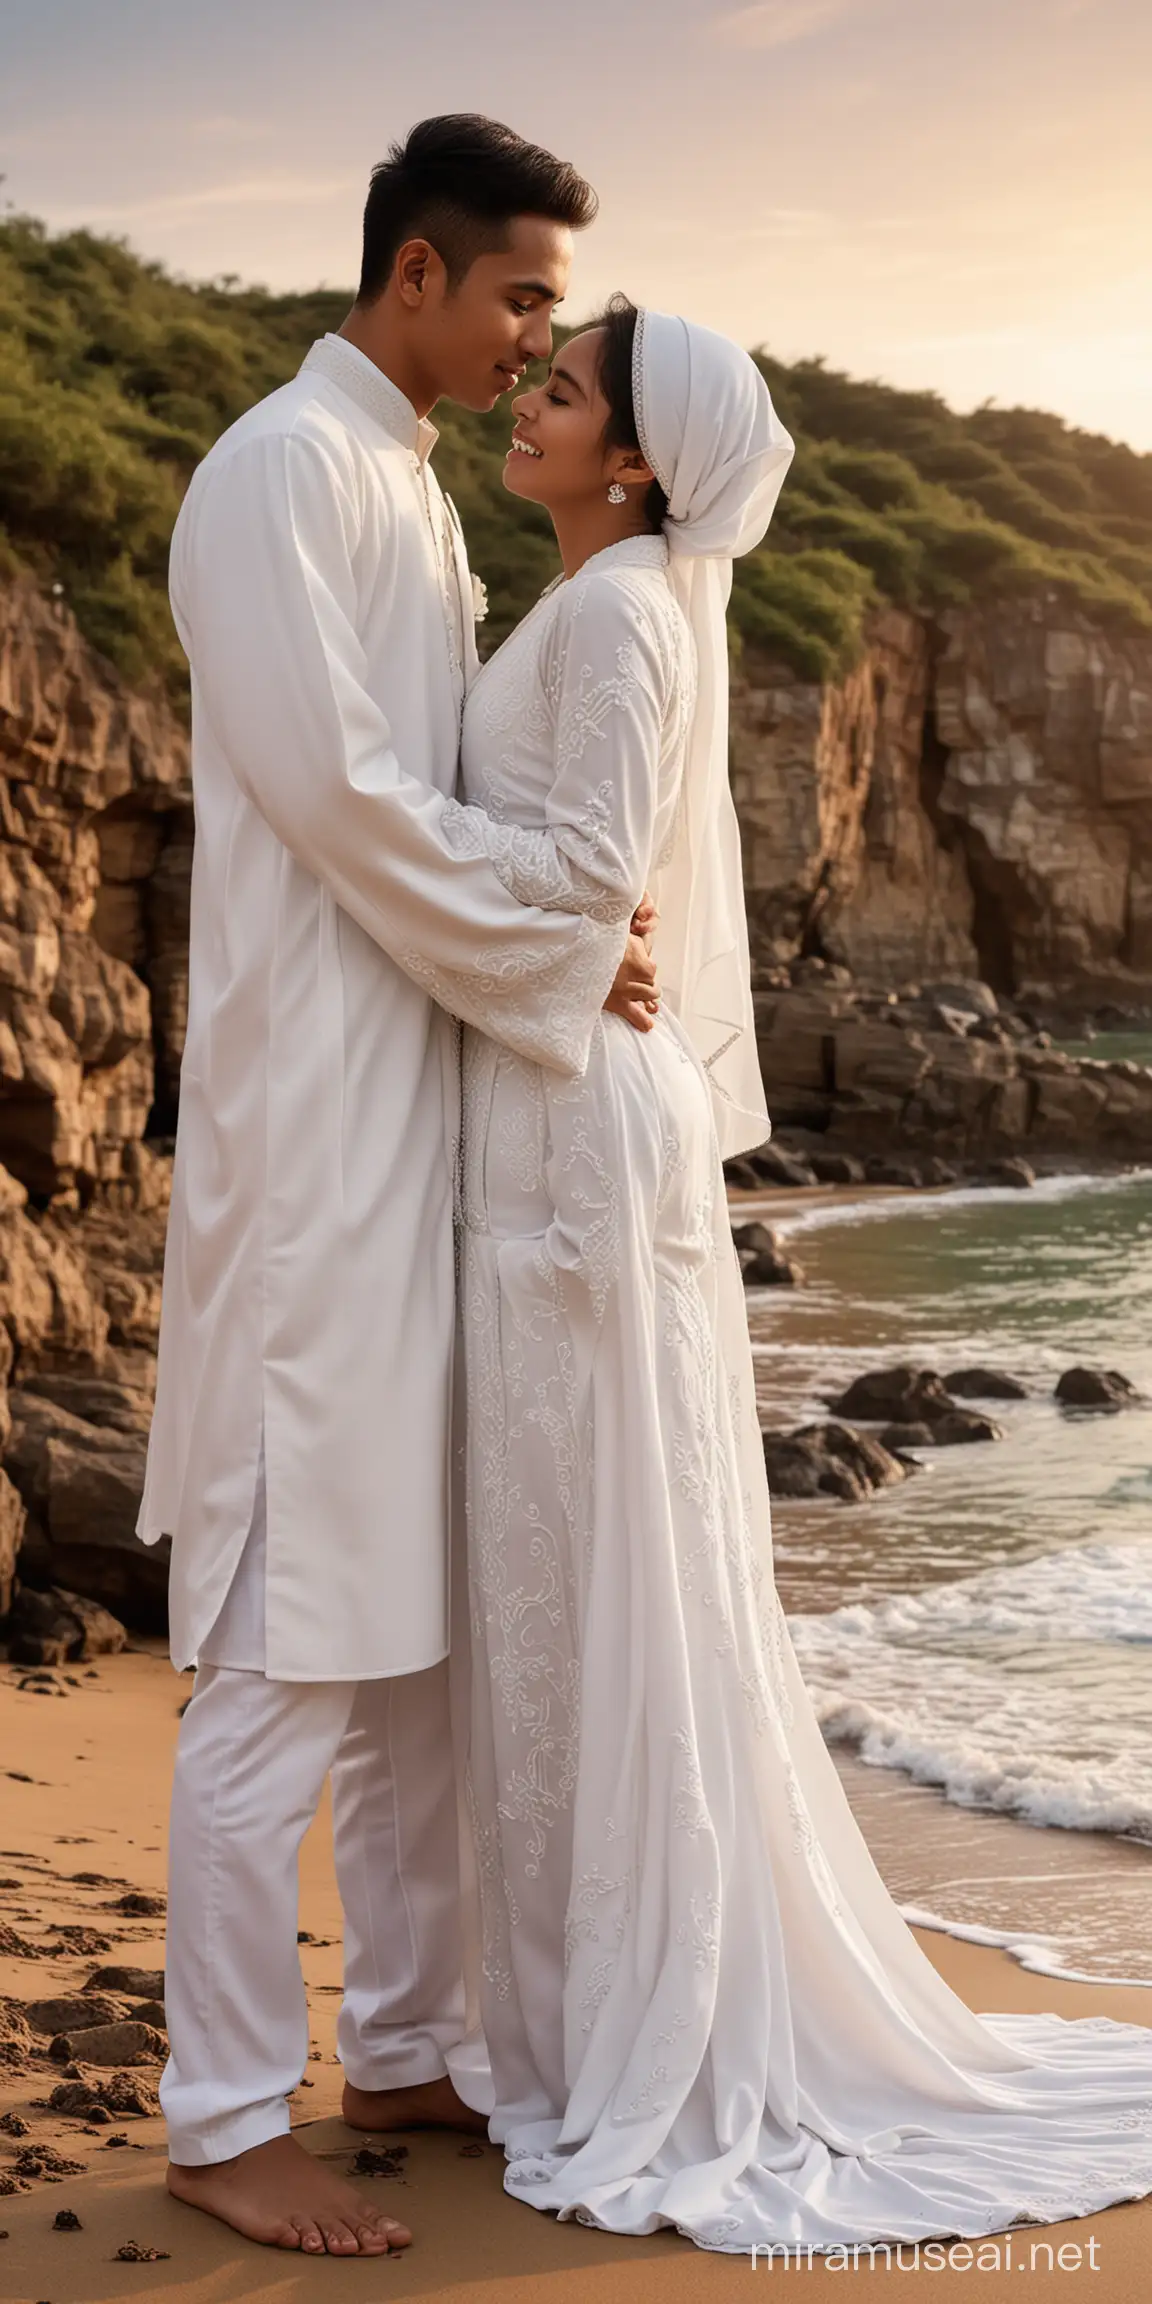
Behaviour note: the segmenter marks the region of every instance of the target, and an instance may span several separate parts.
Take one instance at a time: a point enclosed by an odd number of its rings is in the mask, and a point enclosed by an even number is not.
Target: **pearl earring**
[[[616,506],[624,504],[627,499],[627,490],[618,480],[614,480],[609,486],[607,493],[609,502]]]

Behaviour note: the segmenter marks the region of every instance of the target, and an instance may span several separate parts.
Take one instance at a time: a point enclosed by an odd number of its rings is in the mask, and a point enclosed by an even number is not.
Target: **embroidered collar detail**
[[[626,538],[591,555],[583,564],[577,575],[585,573],[589,569],[615,565],[661,568],[667,564],[670,554],[666,537],[663,533],[640,535]]]
[[[301,372],[318,371],[332,382],[424,464],[439,436],[437,428],[426,419],[419,418],[409,400],[371,359],[347,339],[330,332],[314,343],[301,365]]]

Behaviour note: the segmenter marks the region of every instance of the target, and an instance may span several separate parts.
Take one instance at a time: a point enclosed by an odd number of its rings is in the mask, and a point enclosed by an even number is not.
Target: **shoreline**
[[[1112,1975],[1075,1966],[1064,1953],[1075,1927],[1064,1914],[1069,1883],[1112,1907],[1130,1903],[1139,1918],[1145,1906],[1152,1909],[1152,1845],[1128,1835],[1026,1822],[1019,1817],[951,1801],[940,1786],[915,1779],[897,1767],[866,1761],[854,1747],[836,1743],[831,1749],[840,1777],[873,1855],[904,1918],[921,1937],[926,1932],[946,1936],[950,1941],[993,1951],[1027,1974],[1055,1982],[1152,1994],[1152,1940],[1144,1974]],[[1025,1889],[1035,1918],[1031,1925],[997,1927],[963,1914],[964,1900],[991,1880]],[[1152,2001],[1145,1999],[1145,2022],[1152,2023]],[[947,1913],[937,1907],[950,1902],[959,1908]]]
[[[670,2232],[628,2241],[542,2216],[503,2192],[503,2155],[453,2135],[411,2134],[397,2173],[369,2178],[373,2197],[413,2222],[417,2237],[410,2254],[370,2265],[315,2263],[251,2247],[163,2192],[163,2126],[157,2117],[128,2117],[98,2128],[35,2107],[62,2074],[42,2053],[23,2072],[0,2063],[0,2111],[28,2120],[26,2139],[0,2133],[0,2176],[29,2144],[53,2149],[78,2170],[53,2181],[50,2171],[0,2201],[0,2288],[11,2304],[110,2304],[124,2296],[198,2304],[318,2304],[334,2290],[378,2304],[383,2296],[450,2298],[457,2304],[684,2304],[743,2294],[750,2262],[706,2254]],[[123,1915],[114,1908],[123,1892],[163,1893],[165,1815],[171,1754],[188,1683],[153,1646],[53,1676],[65,1690],[37,1696],[10,1666],[0,1673],[0,1747],[33,1782],[2,1778],[3,1876],[21,1884],[0,1888],[0,1917],[27,1947],[61,1941],[60,1928],[94,1927],[110,1945],[103,1954],[29,1958],[0,1952],[0,1993],[23,1999],[73,1991],[101,1960],[161,1965],[163,1917]],[[308,1833],[303,1850],[301,1911],[313,2057],[293,2111],[309,2147],[349,2166],[361,2142],[338,2119],[340,2072],[333,2053],[340,1973],[339,1916],[326,1811]],[[1044,2011],[1150,2024],[1152,2008],[1145,1990],[1057,1980],[1031,1972],[999,1950],[917,1926],[916,1938],[935,1967],[976,2012]],[[1099,2304],[1137,2304],[1152,2243],[1151,2198],[1051,2227],[1012,2228],[1012,2263],[1048,2269],[1044,2242],[1084,2252],[1093,2235]],[[840,2293],[819,2255],[798,2268],[820,2304]],[[168,2252],[165,2260],[145,2265],[114,2260],[127,2241]],[[79,2217],[80,2230],[54,2230],[61,2209]],[[943,2289],[962,2275],[962,2262],[935,2275]],[[155,2085],[156,2064],[133,2076]]]
[[[850,1216],[868,1221],[925,1207],[1033,1204],[1070,1198],[1082,1191],[1121,1189],[1152,1181],[1152,1164],[1125,1163],[1097,1169],[1073,1166],[1046,1171],[1027,1189],[1001,1184],[983,1184],[964,1179],[948,1184],[903,1185],[825,1184],[788,1186],[768,1184],[758,1191],[729,1184],[726,1192],[733,1221],[765,1220],[784,1238],[844,1221]],[[771,1288],[748,1289],[748,1295],[767,1300],[775,1293]]]
[[[907,1707],[872,1691],[848,1669],[827,1685],[841,1692],[848,1726],[828,1739],[856,1813],[867,1812],[869,1838],[904,1915],[961,1941],[997,1947],[1027,1972],[1093,1984],[1111,1975],[1144,1993],[1152,1984],[1152,1923],[1140,1923],[1140,1898],[1152,1909],[1152,1847],[1139,1831],[1069,1821],[1067,1811],[1031,1817],[1002,1797],[1014,1772],[1001,1744],[988,1747],[986,1805],[979,1802],[980,1735],[959,1746],[947,1727],[901,1726]],[[867,1342],[867,1318],[847,1324],[835,1278],[842,1250],[838,1241],[821,1260],[816,1240],[894,1219],[937,1218],[962,1210],[1057,1207],[1084,1195],[1111,1195],[1149,1186],[1152,1167],[1050,1173],[1029,1190],[964,1183],[920,1187],[844,1184],[729,1190],[733,1224],[759,1219],[803,1262],[807,1240],[814,1251],[813,1296],[783,1286],[748,1289],[764,1428],[787,1431],[830,1412],[815,1405],[846,1381],[843,1367],[823,1385],[818,1373],[850,1336],[853,1370],[910,1360],[941,1369],[959,1362],[937,1356],[930,1342]],[[997,1480],[1012,1500],[1017,1531],[1031,1469],[1015,1449],[1002,1467],[964,1450],[928,1458],[931,1490],[883,1492],[856,1506],[776,1500],[777,1566],[789,1615],[804,1620],[859,1606],[880,1611],[907,1598],[932,1647],[930,1616],[936,1587],[951,1594],[994,1581],[1008,1554],[958,1551],[949,1569],[900,1568],[908,1530],[928,1514],[957,1511],[957,1498],[970,1492],[995,1513]],[[1016,1343],[992,1329],[971,1358],[1034,1379]],[[857,1546],[892,1565],[870,1588],[843,1576]],[[993,1404],[995,1413],[1028,1449],[1015,1405]],[[804,1369],[804,1402],[778,1372],[798,1358]],[[1040,1533],[1037,1557],[1048,1567],[1061,1556]],[[928,1844],[923,1864],[904,1860],[922,1836]],[[1032,1409],[1051,1414],[1051,1401],[1037,1391]],[[1090,1541],[1109,1550],[1098,1519]],[[868,1260],[875,1271],[885,1252],[874,1243]]]

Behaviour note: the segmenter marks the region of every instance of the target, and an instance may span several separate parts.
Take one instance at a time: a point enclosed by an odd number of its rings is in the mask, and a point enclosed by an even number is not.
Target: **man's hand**
[[[623,959],[605,1006],[605,1012],[621,1016],[638,1031],[647,1032],[653,1028],[659,1008],[659,994],[655,964],[650,955],[645,935],[636,933],[634,920]],[[653,926],[656,917],[652,911]]]
[[[659,915],[650,895],[645,891],[631,921],[631,934],[640,938],[650,947],[655,928],[658,922]]]

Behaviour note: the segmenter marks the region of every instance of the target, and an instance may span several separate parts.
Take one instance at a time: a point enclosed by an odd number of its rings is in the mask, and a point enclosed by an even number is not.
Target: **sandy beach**
[[[415,2134],[364,2184],[413,2225],[417,2242],[405,2255],[371,2263],[308,2262],[250,2247],[165,2195],[163,2125],[155,2114],[106,2112],[101,2119],[47,2105],[71,2071],[97,2088],[110,2074],[51,2060],[46,2033],[23,2047],[0,2033],[0,2295],[11,2304],[98,2304],[123,2297],[180,2299],[180,2304],[308,2304],[335,2292],[358,2298],[435,2297],[517,2304],[668,2304],[743,2294],[749,2277],[802,2277],[812,2299],[843,2293],[843,2274],[821,2260],[785,2267],[705,2254],[671,2233],[629,2242],[543,2217],[503,2193],[501,2153],[451,2136]],[[162,1968],[165,1806],[179,1707],[188,1692],[157,1649],[46,1674],[0,1669],[0,1992],[9,2006],[74,1996],[100,1967]],[[1152,2245],[1152,2198],[1054,2228],[1027,2227],[982,2243],[952,2243],[952,2262],[901,2265],[946,2294],[977,2277],[984,2300],[1017,2296],[1020,2271],[1113,2304],[1144,2297]],[[308,2147],[351,2167],[362,2144],[341,2122],[334,2036],[340,1977],[339,1918],[326,1813],[305,1842],[300,1923],[311,2014],[312,2060],[293,2109]],[[975,2010],[1039,2009],[1152,2023],[1148,1990],[1089,1986],[1029,1973],[1003,1953],[918,1930],[928,1956]],[[148,2102],[160,2071],[154,2060],[129,2074]],[[159,1910],[124,1909],[123,1899],[158,1899]],[[863,2275],[888,2270],[882,2255],[857,2267]],[[79,2228],[55,2229],[61,2211],[79,2219]],[[130,2243],[144,2258],[119,2257]]]

